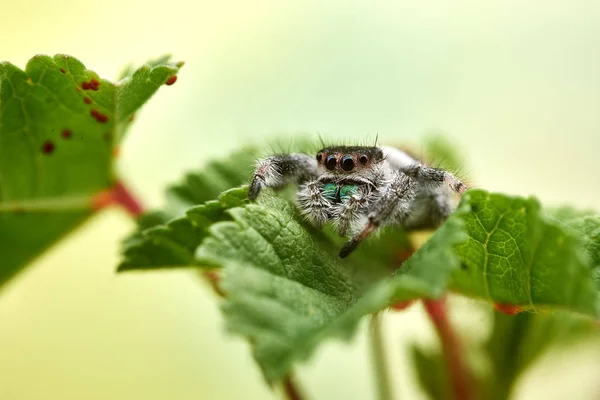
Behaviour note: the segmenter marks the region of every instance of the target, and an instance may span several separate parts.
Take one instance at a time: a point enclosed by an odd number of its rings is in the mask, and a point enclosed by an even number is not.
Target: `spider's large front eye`
[[[345,171],[351,171],[354,167],[354,161],[352,157],[352,156],[347,155],[343,157],[341,163],[342,169]]]
[[[336,168],[337,161],[335,156],[333,155],[329,155],[326,160],[326,167],[330,170],[332,170]]]

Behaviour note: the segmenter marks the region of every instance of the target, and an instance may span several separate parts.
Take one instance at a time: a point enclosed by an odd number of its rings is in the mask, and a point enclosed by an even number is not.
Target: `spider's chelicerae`
[[[297,203],[302,214],[318,228],[330,220],[341,236],[351,236],[339,253],[340,257],[346,257],[366,238],[374,231],[384,226],[397,225],[407,230],[434,228],[440,225],[456,208],[458,201],[457,197],[467,189],[464,183],[449,172],[425,165],[401,150],[391,147],[334,146],[321,149],[315,157],[300,153],[275,155],[259,160],[249,188],[248,198],[255,200],[264,187],[278,189],[288,184],[298,184]]]

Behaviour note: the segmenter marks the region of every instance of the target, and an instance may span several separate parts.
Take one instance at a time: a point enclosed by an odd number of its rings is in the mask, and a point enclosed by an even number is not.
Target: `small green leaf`
[[[188,208],[215,199],[223,192],[229,189],[240,186],[249,182],[258,154],[257,148],[246,148],[241,151],[235,152],[228,157],[210,162],[197,172],[192,172],[185,175],[183,182],[170,186],[167,190],[167,195],[169,202],[169,212],[173,215],[177,215]]]
[[[248,183],[260,153],[257,148],[248,147],[227,157],[210,162],[199,170],[186,174],[182,182],[170,186],[167,190],[168,205],[166,210],[158,212],[150,212],[140,217],[137,229],[124,241],[122,250],[124,258],[119,267],[119,271],[139,269],[151,269],[180,267],[194,265],[193,256],[194,251],[204,237],[204,234],[195,234],[190,238],[186,237],[186,232],[190,231],[191,221],[186,221],[190,207],[214,200],[223,192]],[[278,152],[302,151],[311,153],[316,144],[304,138],[298,138],[285,147],[277,144],[269,146],[269,148],[279,148]],[[241,197],[246,198],[246,193],[231,191],[239,197],[221,196],[220,201],[223,209],[235,206]],[[232,204],[228,204],[228,199],[233,200]]]
[[[452,289],[464,294],[485,299],[497,303],[518,305],[526,309],[557,307],[596,317],[600,316],[600,295],[593,278],[594,271],[588,260],[598,258],[597,246],[588,241],[588,252],[594,253],[587,257],[583,254],[580,235],[573,229],[567,229],[562,225],[545,217],[542,213],[538,202],[534,199],[487,193],[481,190],[469,190],[463,197],[463,203],[468,205],[473,212],[465,215],[465,227],[470,240],[456,249],[462,261],[462,267],[453,274]],[[586,219],[590,224],[589,235],[597,235],[599,218]]]
[[[574,235],[581,239],[587,256],[591,262],[596,282],[600,286],[600,215],[590,211],[579,211],[569,207],[565,207],[555,210],[550,210],[547,214],[552,221],[565,228]]]
[[[114,160],[113,153],[120,143],[133,115],[156,91],[163,84],[179,70],[175,65],[145,65],[115,84],[100,78],[75,58],[63,54],[52,57],[36,56],[29,61],[24,72],[8,62],[0,63],[0,239],[0,286],[36,256],[92,214],[94,195],[113,186],[116,181],[113,169]]]
[[[207,234],[207,230],[213,223],[224,220],[228,220],[231,218],[224,212],[229,208],[241,205],[246,200],[247,188],[237,188],[222,193],[218,201],[212,200],[189,209],[184,217],[176,218],[164,223],[165,214],[156,213],[148,213],[143,216],[138,223],[141,229],[124,241],[122,249],[124,258],[118,268],[119,272],[130,270],[143,269],[171,268],[198,265],[194,258],[195,250]]]
[[[416,345],[411,345],[411,355],[415,371],[420,385],[431,400],[453,400],[454,396],[452,392],[445,361],[440,351],[426,350]]]
[[[580,341],[598,334],[598,328],[592,319],[557,311],[547,314],[521,313],[512,317],[495,311],[491,334],[484,349],[491,368],[486,381],[487,394],[480,394],[483,397],[495,400],[502,400],[508,398],[518,379],[529,367],[552,347],[564,345],[571,346]]]

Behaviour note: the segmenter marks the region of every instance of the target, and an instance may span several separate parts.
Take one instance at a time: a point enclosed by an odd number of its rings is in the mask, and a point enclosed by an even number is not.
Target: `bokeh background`
[[[121,152],[118,169],[150,208],[162,205],[164,185],[179,178],[182,173],[254,140],[301,132],[352,141],[378,138],[417,145],[427,132],[444,132],[462,151],[466,172],[480,188],[522,195],[534,194],[549,206],[565,203],[600,210],[599,148],[600,143],[600,3],[594,0],[470,1],[216,1],[66,0],[0,0],[0,58],[22,67],[33,54],[69,53],[106,78],[115,78],[123,66],[170,53],[186,63],[175,86],[163,87],[138,115]],[[115,275],[120,239],[134,227],[130,219],[117,209],[103,212],[39,259],[0,292],[0,399],[277,399],[265,385],[244,341],[225,334],[213,292],[186,271]],[[364,328],[352,344],[328,342],[297,372],[301,382],[313,399],[372,399],[374,392]],[[600,342],[552,353],[519,384],[517,399],[600,399]],[[435,343],[435,337],[419,305],[404,313],[388,314],[385,326],[397,395],[404,399],[422,399],[404,352],[407,342]],[[463,330],[485,335],[485,319],[464,300],[453,313]]]

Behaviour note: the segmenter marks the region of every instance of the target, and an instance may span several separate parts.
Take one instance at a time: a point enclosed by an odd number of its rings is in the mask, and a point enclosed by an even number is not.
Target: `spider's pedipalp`
[[[359,223],[364,216],[364,209],[368,202],[368,195],[366,186],[360,186],[354,194],[334,206],[334,216],[333,223],[340,236],[345,236],[348,231],[352,231],[357,223]]]
[[[344,258],[357,248],[359,244],[376,230],[385,225],[397,224],[402,226],[404,222],[410,214],[411,210],[411,206],[416,194],[414,181],[404,174],[400,173],[396,173],[393,178],[380,197],[375,201],[371,203],[371,209],[367,216],[368,220],[363,228],[353,235],[351,239],[344,245],[340,252],[340,257]]]
[[[301,186],[297,194],[297,200],[300,211],[306,218],[308,220],[316,226],[320,227],[326,223],[330,217],[329,212],[331,208],[331,202],[324,196],[323,185],[317,181],[310,181]]]

